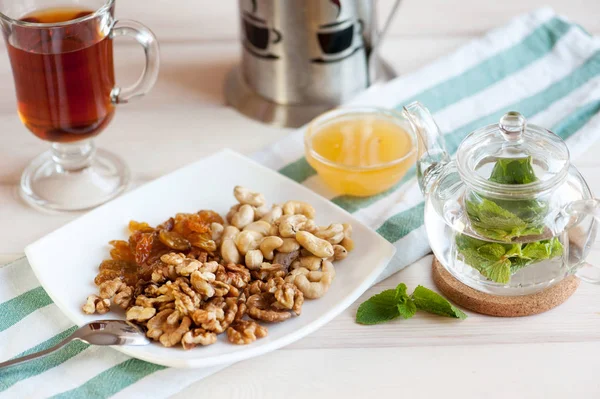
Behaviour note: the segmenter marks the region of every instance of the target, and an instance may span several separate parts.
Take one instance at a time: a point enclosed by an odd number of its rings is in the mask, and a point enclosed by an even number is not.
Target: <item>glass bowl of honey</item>
[[[389,189],[399,182],[416,160],[417,154],[417,140],[408,121],[397,111],[380,108],[363,107],[338,109],[322,114],[310,123],[305,134],[305,145],[306,159],[328,186],[336,193],[363,197],[375,195]]]

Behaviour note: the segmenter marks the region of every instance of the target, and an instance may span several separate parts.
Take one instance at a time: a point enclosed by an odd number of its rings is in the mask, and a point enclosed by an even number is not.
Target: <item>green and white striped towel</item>
[[[590,36],[579,27],[554,14],[552,10],[542,9],[513,20],[506,26],[495,30],[420,70],[369,90],[352,102],[353,105],[373,105],[395,108],[418,99],[430,109],[447,139],[448,150],[454,152],[463,137],[476,128],[498,121],[501,115],[510,110],[518,110],[532,122],[549,128],[568,141],[573,157],[585,150],[600,133],[600,40]],[[57,396],[63,398],[165,397],[221,369],[185,370],[169,369],[133,359],[109,348],[96,348],[75,342],[56,354],[0,373],[0,395],[17,398]],[[324,195],[375,229],[398,248],[397,254],[380,280],[424,256],[429,250],[423,226],[423,201],[412,171],[392,190],[370,198],[362,199],[332,195],[321,183],[303,157],[302,131],[298,131],[256,155],[255,159]],[[39,285],[24,259],[0,268],[0,361],[50,347],[76,328],[64,317]]]

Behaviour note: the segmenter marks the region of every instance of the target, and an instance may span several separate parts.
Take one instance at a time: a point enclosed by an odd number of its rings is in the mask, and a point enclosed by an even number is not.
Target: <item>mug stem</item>
[[[89,139],[74,143],[52,143],[51,149],[52,159],[62,171],[71,172],[78,171],[86,168],[90,165],[95,153],[95,145],[91,139]]]

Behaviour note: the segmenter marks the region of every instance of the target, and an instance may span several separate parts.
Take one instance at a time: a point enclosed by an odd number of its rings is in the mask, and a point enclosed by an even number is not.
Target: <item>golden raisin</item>
[[[164,230],[169,231],[173,230],[173,229],[175,221],[172,217],[169,219],[157,226],[156,230]]]
[[[175,215],[172,232],[173,231],[185,237],[192,232],[188,226],[187,223],[189,219],[190,214],[181,213],[179,213]]]
[[[212,252],[216,251],[217,247],[215,241],[213,241],[210,233],[193,233],[188,236],[189,243],[194,246],[202,249],[208,252]]]
[[[214,222],[215,223],[224,224],[224,220],[223,219],[219,214],[214,211],[210,210],[202,210],[198,212],[198,214],[202,221],[206,222],[209,225]]]
[[[128,227],[131,233],[140,232],[151,232],[155,230],[147,223],[145,222],[139,222],[132,220],[129,223]]]
[[[190,249],[191,245],[189,241],[178,234],[174,232],[169,232],[165,230],[161,230],[159,234],[159,238],[162,243],[170,248],[181,251],[185,251]]]
[[[111,258],[114,260],[120,260],[130,262],[134,262],[134,258],[131,252],[128,241],[118,240],[113,240],[108,243],[113,247],[110,251]]]
[[[190,232],[205,233],[210,231],[210,223],[202,219],[199,215],[195,214],[190,214],[186,221],[186,225]]]
[[[152,248],[154,240],[154,233],[145,233],[135,232],[130,238],[130,247],[132,250],[135,261],[138,264],[142,264],[147,260],[150,255]]]
[[[122,260],[104,260],[99,266],[99,271],[109,271],[130,272],[135,272],[137,268],[136,264]]]

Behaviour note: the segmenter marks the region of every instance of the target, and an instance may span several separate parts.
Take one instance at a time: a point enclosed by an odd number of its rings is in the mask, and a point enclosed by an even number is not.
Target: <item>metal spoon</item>
[[[32,360],[49,354],[64,346],[74,340],[79,340],[92,345],[133,345],[135,346],[146,345],[150,343],[142,329],[138,326],[127,321],[119,320],[99,320],[87,324],[79,328],[71,335],[56,345],[45,350],[15,359],[0,363],[0,370],[4,368]]]

